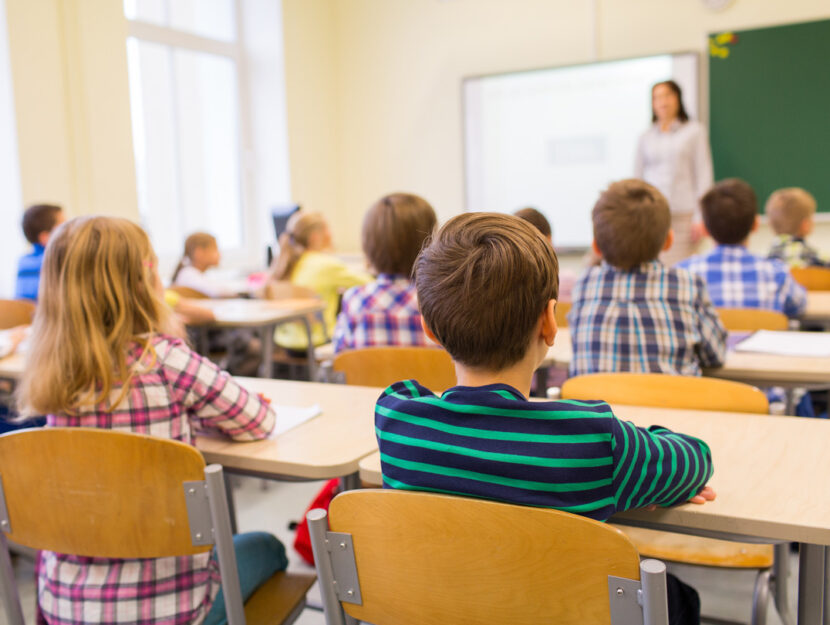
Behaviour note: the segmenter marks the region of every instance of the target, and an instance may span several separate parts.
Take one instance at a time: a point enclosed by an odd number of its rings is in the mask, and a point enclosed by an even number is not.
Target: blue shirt
[[[15,298],[37,301],[40,274],[45,248],[39,244],[34,244],[33,252],[23,256],[19,260],[15,293]]]
[[[561,401],[531,402],[510,385],[496,384],[479,387],[453,387],[439,397],[411,379],[388,387],[377,401],[375,419],[384,487],[466,495],[512,503],[554,508],[602,520],[619,511],[653,504],[668,505],[689,500],[707,483],[713,471],[709,447],[701,440],[656,426],[646,429],[616,418],[608,404],[600,401]]]
[[[807,300],[806,290],[793,279],[786,264],[780,260],[756,256],[742,245],[718,245],[711,253],[696,255],[676,265],[704,278],[710,296],[715,306],[721,308],[754,308],[778,311],[795,318],[805,311]]]
[[[725,358],[727,334],[700,278],[685,271],[667,267],[656,259],[628,271],[620,270],[605,262],[587,271],[574,287],[572,308],[568,315],[573,351],[570,372],[571,376],[595,373],[622,372],[659,373],[679,375],[701,375],[701,368],[722,366]]]

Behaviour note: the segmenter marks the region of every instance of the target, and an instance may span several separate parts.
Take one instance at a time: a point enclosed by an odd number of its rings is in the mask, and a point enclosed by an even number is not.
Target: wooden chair
[[[567,316],[570,311],[572,307],[572,302],[557,302],[555,308],[555,316],[558,328],[567,328],[568,326]]]
[[[603,523],[565,512],[429,493],[388,490],[363,490],[343,492],[332,501],[329,512],[317,508],[307,515],[328,625],[345,625],[348,616],[377,625],[408,625],[508,623],[515,625],[554,623],[561,625],[643,623],[668,624],[664,564],[654,560],[639,561],[636,549],[621,532]],[[642,606],[636,600],[642,590]]]
[[[806,267],[804,268],[792,268],[791,273],[796,282],[802,285],[809,291],[830,291],[830,268],[818,267]]]
[[[194,447],[175,441],[136,434],[84,428],[49,428],[14,432],[0,436],[0,499],[6,506],[0,509],[0,587],[9,625],[24,625],[6,539],[31,548],[95,557],[131,559],[189,555],[208,552],[216,546],[229,625],[264,623],[292,623],[304,608],[307,589],[313,584],[315,576],[278,573],[263,585],[243,607],[221,465],[206,466],[203,457]]]
[[[590,400],[603,400],[609,403],[682,409],[754,413],[768,413],[769,407],[765,394],[757,388],[741,383],[711,378],[657,374],[611,373],[578,376],[567,380],[561,388],[561,399]],[[786,579],[787,545],[776,545],[740,543],[633,528],[621,527],[643,556],[694,565],[742,569],[758,569],[753,600],[752,625],[760,625],[766,622],[766,609],[773,579]],[[786,582],[774,584],[775,601],[779,614],[788,615]]]
[[[23,325],[28,325],[32,323],[35,311],[35,304],[27,300],[12,300],[0,299],[0,330],[3,330]]]
[[[209,299],[208,295],[202,292],[192,288],[184,286],[172,285],[168,289],[184,298],[191,299]]]
[[[344,375],[346,384],[355,385],[385,387],[402,380],[414,379],[424,386],[436,392],[442,392],[456,384],[455,368],[449,355],[445,350],[435,347],[373,347],[341,352],[334,357],[332,367],[335,373],[339,372]]]
[[[731,332],[753,332],[759,330],[783,331],[789,328],[789,321],[785,314],[776,311],[746,308],[718,308],[717,312],[725,328]]]

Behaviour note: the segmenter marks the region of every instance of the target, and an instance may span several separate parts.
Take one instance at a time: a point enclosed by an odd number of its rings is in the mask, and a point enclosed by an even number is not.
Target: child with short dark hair
[[[27,240],[33,247],[33,251],[29,254],[23,256],[19,260],[15,293],[15,299],[27,299],[36,301],[38,297],[39,281],[44,252],[52,231],[66,219],[61,207],[53,204],[37,204],[29,207],[24,213],[22,221],[22,229]]]
[[[806,237],[813,231],[816,201],[813,195],[801,188],[792,187],[780,189],[772,193],[767,202],[765,211],[773,230],[777,236],[767,257],[780,259],[791,268],[812,267],[830,267],[830,256],[820,253],[806,242]]]
[[[613,183],[602,193],[593,210],[594,250],[602,259],[601,264],[590,269],[576,284],[573,295],[573,306],[568,317],[573,345],[573,357],[570,368],[571,375],[618,371],[691,375],[700,375],[702,368],[722,365],[726,352],[726,332],[708,296],[703,280],[684,271],[664,266],[657,256],[672,246],[671,215],[666,198],[654,187],[640,180],[631,179]]]
[[[393,193],[382,198],[370,207],[363,221],[362,236],[362,248],[377,280],[366,285],[354,287],[344,293],[333,336],[334,351],[381,346],[425,346],[431,344],[422,330],[416,291],[411,277],[413,264],[425,241],[433,232],[437,223],[437,217],[431,205],[419,196],[406,193]]]
[[[414,380],[399,382],[386,389],[377,402],[375,422],[385,487],[462,494],[513,503],[554,508],[604,520],[618,511],[655,504],[669,505],[690,500],[701,504],[715,495],[705,484],[713,472],[709,448],[701,440],[656,426],[646,429],[616,418],[608,405],[600,401],[528,401],[532,376],[554,341],[557,329],[554,312],[558,292],[557,261],[553,248],[531,224],[513,216],[490,213],[466,213],[452,219],[444,225],[416,260],[415,278],[425,331],[449,352],[455,364],[458,385],[437,396]],[[670,599],[670,610],[690,611],[694,623],[695,603],[680,607]]]
[[[779,311],[791,317],[798,317],[806,307],[806,291],[792,277],[786,264],[780,260],[760,257],[747,250],[748,237],[758,226],[758,204],[756,194],[750,185],[740,179],[727,179],[718,183],[703,196],[701,203],[704,225],[717,244],[716,248],[707,254],[696,255],[676,265],[704,279],[715,306],[730,308],[755,308]]]

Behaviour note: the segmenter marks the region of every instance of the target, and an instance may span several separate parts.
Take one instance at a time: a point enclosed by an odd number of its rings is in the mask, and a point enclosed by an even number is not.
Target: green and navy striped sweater
[[[615,417],[609,405],[600,401],[561,401],[531,402],[509,385],[497,384],[480,387],[453,387],[439,397],[412,380],[396,383],[384,391],[377,402],[375,421],[385,487],[466,495],[513,503],[554,508],[604,520],[616,512],[650,504],[669,505],[688,500],[704,486],[713,473],[710,450],[702,440],[655,426],[645,429]]]

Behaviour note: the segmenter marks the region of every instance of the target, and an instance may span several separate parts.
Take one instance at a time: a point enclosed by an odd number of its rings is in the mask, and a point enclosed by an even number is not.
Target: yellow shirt
[[[319,322],[312,325],[312,339],[315,345],[324,344],[333,331],[341,294],[344,289],[365,284],[372,279],[369,275],[351,270],[341,261],[332,255],[308,250],[300,257],[289,279],[293,284],[311,289],[321,297],[325,306],[323,313],[326,332]],[[305,350],[308,343],[306,329],[300,322],[278,325],[275,335],[275,340],[279,345],[290,349]]]

